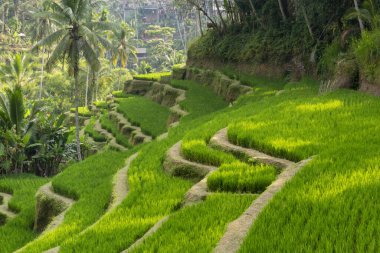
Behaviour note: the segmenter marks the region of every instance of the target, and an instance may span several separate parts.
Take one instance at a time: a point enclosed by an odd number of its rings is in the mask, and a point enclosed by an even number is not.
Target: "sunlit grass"
[[[0,226],[0,253],[9,253],[14,251],[23,245],[36,238],[37,234],[33,231],[33,227],[35,210],[35,195],[39,187],[48,182],[48,179],[38,177],[31,175],[20,175],[16,176],[6,176],[0,177],[0,191],[12,194],[13,196],[8,206],[18,214],[15,218],[8,221],[2,226]]]
[[[96,120],[95,116],[94,118],[93,116],[90,120],[89,124],[85,127],[85,133],[87,134],[95,140],[93,141],[100,142],[104,142],[108,139],[105,136],[96,131],[95,131],[94,127]]]
[[[215,166],[219,166],[225,163],[230,163],[237,160],[234,156],[228,153],[211,148],[207,146],[205,141],[201,140],[189,140],[191,141],[186,141],[182,143],[181,150],[183,156],[189,160],[203,164]]]
[[[116,121],[110,119],[109,117],[109,113],[105,111],[104,111],[102,115],[100,117],[100,122],[103,129],[105,129],[112,134],[115,138],[117,143],[127,148],[131,147],[132,145],[130,142],[130,136],[122,134],[122,133],[120,130]]]
[[[134,79],[137,80],[154,81],[159,81],[164,77],[171,77],[171,72],[156,72],[158,73],[141,74],[133,76]]]
[[[222,99],[210,92],[209,88],[186,82],[185,85],[189,92],[187,98],[194,102],[205,101],[203,105],[187,103],[190,112],[195,114],[198,118],[191,117],[191,114],[181,119],[181,123],[178,127],[170,129],[168,138],[161,141],[155,141],[143,148],[129,170],[129,178],[130,192],[126,200],[116,210],[109,214],[95,226],[84,233],[62,244],[62,252],[119,252],[127,248],[131,245],[159,220],[176,210],[181,202],[186,191],[191,187],[192,183],[188,181],[166,175],[162,167],[162,161],[167,150],[184,136],[186,132],[196,128],[201,123],[211,119],[213,116],[211,109],[203,110],[204,106],[209,106],[215,111],[224,107],[225,103],[220,102]],[[201,98],[193,98],[192,95],[201,96],[208,96]],[[208,235],[204,233],[200,238],[206,239]],[[224,227],[225,223],[220,225]],[[214,238],[213,243],[217,240]]]
[[[59,193],[78,200],[67,213],[63,224],[57,228],[44,234],[26,246],[22,251],[27,253],[36,252],[41,252],[60,245],[63,241],[68,240],[99,219],[106,209],[111,198],[112,186],[112,178],[115,173],[124,166],[125,160],[133,151],[129,151],[126,153],[121,153],[108,151],[88,158],[84,161],[71,166],[54,178],[52,182],[55,190]],[[30,207],[34,208],[34,204]]]
[[[228,224],[239,216],[250,204],[254,200],[256,196],[252,195],[237,195],[236,194],[213,194],[207,197],[206,201],[193,207],[186,208],[173,215],[162,227],[158,232],[146,240],[143,245],[134,250],[133,252],[197,252],[211,252],[218,242],[225,231]]]
[[[216,171],[209,176],[207,180],[207,184],[210,190],[213,191],[239,192],[258,193],[262,192],[275,180],[276,176],[276,170],[274,167],[265,165],[249,165],[245,163],[239,162],[235,162],[228,164],[224,164]]]
[[[166,132],[168,128],[168,120],[170,113],[168,108],[160,105],[144,97],[132,96],[134,97],[123,98],[117,99],[118,106],[117,111],[124,115],[131,123],[140,127],[145,134],[155,137],[159,136],[161,134]]]

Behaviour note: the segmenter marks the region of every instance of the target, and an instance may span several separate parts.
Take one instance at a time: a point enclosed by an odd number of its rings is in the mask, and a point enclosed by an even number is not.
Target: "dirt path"
[[[8,205],[10,200],[11,200],[12,196],[12,195],[6,193],[0,192],[0,196],[1,196],[3,200],[1,205],[0,206],[0,213],[4,214],[7,218],[7,219],[11,219],[15,217],[17,214],[13,212],[13,211],[9,209]]]
[[[209,172],[214,171],[217,167],[202,164],[186,160],[186,159],[182,157],[181,153],[181,149],[182,141],[180,141],[167,151],[166,157],[164,163],[164,168],[168,173],[172,175],[177,176],[188,178],[192,178],[196,177],[202,180]]]
[[[263,163],[273,165],[277,167],[285,168],[290,166],[294,164],[294,162],[289,161],[285,159],[274,157],[266,154],[259,151],[234,145],[228,141],[227,128],[225,128],[216,133],[210,140],[210,145],[218,147],[224,150],[232,153],[236,153],[246,155],[254,159]]]
[[[180,150],[181,148],[181,142],[177,142],[169,151],[168,150],[166,159],[170,159],[171,164],[175,163],[176,166],[191,167],[196,167],[199,169],[207,171],[206,176],[202,180],[197,183],[186,193],[181,205],[183,207],[191,205],[196,204],[204,200],[208,196],[207,177],[218,168],[212,166],[208,166],[201,164],[189,161],[182,157]],[[156,232],[170,217],[170,214],[160,220],[139,239],[126,250],[121,253],[126,253],[130,252],[134,249],[141,245],[145,240]]]
[[[273,198],[275,194],[279,192],[285,185],[289,181],[306,165],[310,162],[312,158],[296,163],[283,159],[273,157],[251,149],[244,148],[231,144],[228,140],[227,133],[227,129],[223,129],[216,134],[211,140],[211,144],[219,147],[227,151],[246,154],[252,158],[260,161],[264,163],[275,165],[284,168],[282,172],[274,182],[262,193],[240,217],[234,221],[230,223],[224,235],[214,250],[215,253],[233,253],[238,252],[251,227],[261,212]]]
[[[112,201],[108,209],[108,213],[109,212],[113,210],[123,202],[123,201],[127,196],[129,192],[128,175],[128,171],[130,167],[132,162],[135,160],[139,153],[135,153],[126,160],[126,162],[125,167],[118,171],[114,178],[114,183]]]
[[[121,204],[123,200],[127,197],[129,191],[128,178],[128,171],[133,161],[138,155],[138,153],[135,153],[126,160],[125,167],[119,170],[115,175],[113,181],[113,187],[112,200],[106,212],[103,216],[112,211]],[[59,252],[60,248],[59,245],[58,247],[53,248],[46,251],[43,253],[55,253]],[[100,222],[102,218],[95,222],[95,223],[88,227],[79,234],[82,234],[94,227],[94,226]]]
[[[51,181],[50,183],[44,185],[39,189],[37,194],[42,194],[46,196],[50,199],[54,199],[56,201],[60,203],[64,206],[65,210],[62,212],[52,220],[46,228],[43,233],[46,233],[56,228],[62,224],[64,220],[64,217],[67,212],[72,206],[75,202],[75,200],[65,197],[54,192]]]
[[[128,253],[132,251],[139,246],[149,237],[157,231],[169,218],[169,216],[166,216],[160,220],[150,229],[144,234],[144,236],[139,239],[132,244],[128,249],[121,252],[122,253]]]

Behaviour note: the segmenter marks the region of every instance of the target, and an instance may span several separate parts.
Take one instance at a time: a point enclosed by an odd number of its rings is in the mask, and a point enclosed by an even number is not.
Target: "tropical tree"
[[[131,46],[130,40],[134,37],[135,33],[133,29],[129,27],[124,21],[121,25],[120,29],[116,30],[113,35],[112,40],[113,47],[112,52],[112,58],[113,66],[116,67],[120,61],[120,63],[123,68],[126,68],[129,57],[129,56],[133,56],[137,61],[136,53],[136,49],[132,44]],[[118,81],[119,89],[120,89],[121,70],[119,75]]]
[[[101,21],[95,22],[91,20],[92,8],[89,0],[61,0],[60,4],[52,1],[51,6],[52,10],[50,13],[52,19],[56,20],[59,25],[58,31],[54,32],[36,44],[36,48],[45,45],[49,46],[56,45],[46,64],[47,70],[51,70],[61,58],[67,62],[69,73],[74,76],[75,109],[76,143],[78,160],[82,160],[79,132],[79,118],[78,114],[79,100],[79,60],[83,57],[89,66],[96,72],[100,67],[100,64],[97,53],[99,45],[107,46],[108,44],[102,34],[96,33],[94,31],[111,29],[111,26],[106,23]]]
[[[13,86],[15,87],[5,89],[5,93],[0,93],[0,169],[0,173],[3,171],[7,172],[19,170],[21,173],[26,164],[27,158],[25,153],[25,149],[29,144],[31,136],[31,130],[34,123],[34,118],[38,111],[38,107],[34,105],[27,116],[24,104],[22,89],[20,85]]]
[[[50,0],[45,0],[36,7],[32,9],[32,15],[33,21],[30,27],[29,32],[32,36],[32,41],[38,42],[53,32],[54,32],[55,28],[54,20],[51,18],[49,10],[50,10],[51,2]],[[41,62],[40,84],[39,87],[39,100],[42,96],[44,77],[45,54],[46,50],[45,46],[42,47]]]
[[[28,56],[26,55],[17,54],[8,58],[8,62],[0,67],[0,75],[3,82],[15,84],[13,85],[17,86],[22,86],[30,80],[31,72],[31,64]]]

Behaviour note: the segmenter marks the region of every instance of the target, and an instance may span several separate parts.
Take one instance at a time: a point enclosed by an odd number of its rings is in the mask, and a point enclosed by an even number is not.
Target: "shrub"
[[[184,63],[180,64],[173,65],[172,69],[173,71],[177,71],[186,69],[186,64]]]
[[[98,108],[104,109],[108,109],[108,105],[107,102],[103,101],[97,101],[93,103],[95,104],[94,105]]]
[[[374,81],[379,71],[380,66],[379,62],[380,56],[380,30],[376,30],[369,32],[364,32],[360,40],[353,44],[353,51],[355,56],[357,60],[362,73],[364,74],[366,79],[370,81]]]
[[[234,162],[232,163],[223,165],[215,172],[208,178],[207,183],[210,190],[215,191],[240,192],[258,193],[264,191],[271,183],[276,177],[276,170],[274,167],[265,165],[257,165],[251,166],[247,164],[240,162]]]
[[[129,136],[125,135],[121,133],[117,124],[118,123],[114,121],[109,118],[109,114],[107,113],[106,113],[100,117],[100,121],[102,128],[106,129],[109,132],[115,137],[117,143],[127,148],[129,148],[132,146],[129,139]]]
[[[92,112],[86,107],[79,107],[78,110],[78,114],[81,116],[88,117],[92,116]],[[70,111],[71,113],[75,113],[76,109],[75,108],[71,108]]]
[[[187,159],[204,164],[215,166],[219,166],[224,163],[229,163],[233,162],[237,160],[233,155],[217,150],[211,148],[207,146],[205,141],[201,140],[192,140],[182,143],[182,147],[181,149],[182,153],[185,157]]]
[[[106,142],[107,140],[107,138],[103,135],[96,131],[95,132],[94,126],[96,121],[95,117],[92,117],[89,124],[85,127],[85,133],[87,134],[95,140],[93,141],[100,142]]]
[[[129,95],[125,93],[123,93],[125,92],[121,90],[119,91],[113,91],[112,94],[115,98],[125,98],[129,97]]]
[[[155,81],[159,81],[164,77],[169,77],[171,76],[171,72],[159,72],[157,73],[144,74],[136,75],[133,78],[136,80]]]

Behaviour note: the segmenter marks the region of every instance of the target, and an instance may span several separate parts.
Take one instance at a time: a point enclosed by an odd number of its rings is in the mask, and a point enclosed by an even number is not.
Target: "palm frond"
[[[58,42],[63,37],[69,33],[68,29],[64,29],[66,28],[62,29],[61,29],[53,33],[40,41],[34,46],[32,50],[41,46],[49,46],[53,45],[53,44]]]
[[[98,71],[100,67],[100,63],[98,59],[98,57],[94,49],[89,45],[87,41],[83,40],[81,40],[81,46],[83,54],[87,62],[91,67],[94,71]]]
[[[54,50],[52,54],[46,63],[47,71],[49,71],[54,67],[56,63],[59,59],[64,58],[65,53],[68,48],[69,48],[71,40],[70,39],[70,34],[66,34],[66,35],[59,43]]]

